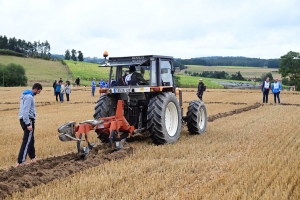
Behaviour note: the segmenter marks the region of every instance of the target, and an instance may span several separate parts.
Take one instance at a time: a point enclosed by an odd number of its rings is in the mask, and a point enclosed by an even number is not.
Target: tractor
[[[193,100],[189,104],[186,116],[184,116],[182,96],[182,90],[176,87],[174,75],[175,70],[173,57],[167,56],[152,55],[140,56],[116,57],[110,57],[106,60],[107,52],[104,52],[105,62],[98,67],[109,67],[110,71],[108,83],[108,88],[99,89],[101,95],[95,106],[93,120],[89,120],[81,122],[77,125],[74,121],[67,122],[58,128],[60,141],[77,141],[77,146],[79,157],[85,157],[94,145],[88,140],[88,132],[93,129],[102,143],[109,143],[114,150],[118,150],[122,148],[122,141],[137,134],[143,134],[148,135],[152,139],[153,143],[159,145],[173,143],[177,141],[180,135],[182,124],[186,123],[190,134],[200,134],[205,132],[207,124],[207,112],[203,101],[199,100]],[[84,135],[88,145],[80,149],[80,143]]]

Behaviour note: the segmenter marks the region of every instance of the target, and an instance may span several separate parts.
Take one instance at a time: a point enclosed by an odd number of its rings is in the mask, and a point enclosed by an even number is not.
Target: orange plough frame
[[[89,130],[94,130],[99,134],[109,134],[109,138],[110,140],[113,136],[113,132],[115,131],[118,133],[118,137],[120,137],[119,132],[122,131],[127,131],[129,132],[129,136],[133,136],[132,135],[135,129],[134,126],[130,126],[124,115],[124,101],[122,100],[118,100],[116,111],[116,115],[114,116],[107,117],[98,119],[99,123],[100,121],[103,123],[96,124],[92,123],[88,123],[88,122],[77,125],[74,126],[74,131],[76,132],[76,136],[80,141],[82,136],[84,133],[86,141],[89,143],[88,134]]]

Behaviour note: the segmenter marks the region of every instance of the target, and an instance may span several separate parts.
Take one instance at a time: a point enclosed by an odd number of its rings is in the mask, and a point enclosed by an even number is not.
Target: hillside
[[[73,78],[71,74],[68,69],[68,67],[63,65],[60,61],[50,61],[39,59],[29,58],[25,58],[10,56],[6,56],[0,55],[0,63],[6,65],[10,63],[14,63],[22,65],[25,69],[26,71],[26,75],[28,79],[28,84],[30,85],[35,82],[39,82],[43,84],[45,86],[52,86],[53,81],[58,79],[61,78],[64,80],[73,80]]]

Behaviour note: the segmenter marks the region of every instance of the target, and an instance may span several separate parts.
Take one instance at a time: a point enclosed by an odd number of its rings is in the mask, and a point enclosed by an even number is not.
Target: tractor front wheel
[[[205,132],[207,124],[207,113],[206,108],[203,101],[199,100],[193,100],[195,101],[191,101],[188,107],[188,110],[186,119],[188,130],[190,134],[200,134]]]
[[[153,143],[160,145],[160,144],[164,144],[173,143],[177,141],[180,135],[181,129],[181,110],[178,101],[176,97],[173,93],[167,92],[169,93],[162,93],[152,98],[149,103],[147,114],[147,128],[150,133],[150,137],[152,138]]]

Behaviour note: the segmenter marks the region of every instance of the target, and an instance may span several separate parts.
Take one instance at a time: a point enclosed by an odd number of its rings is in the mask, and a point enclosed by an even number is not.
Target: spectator
[[[56,79],[53,83],[54,92],[54,96],[56,95],[55,92],[56,94],[55,88],[57,83]]]
[[[94,95],[96,87],[95,79],[94,77],[91,85],[92,89],[91,95],[94,97]]]
[[[66,84],[65,90],[67,101],[68,103],[69,101],[69,95],[71,92],[71,88],[70,81],[67,81]]]
[[[42,85],[39,83],[35,83],[32,88],[32,90],[25,90],[21,95],[20,108],[19,113],[19,117],[20,123],[24,133],[22,142],[17,161],[17,167],[22,166],[26,164],[26,159],[27,155],[28,155],[32,163],[37,161],[35,152],[34,141],[35,120],[36,118],[36,109],[35,105],[34,96],[40,93],[42,89]]]
[[[99,85],[100,89],[105,88],[105,81],[101,78],[99,82]]]
[[[75,81],[77,88],[80,86],[80,78],[79,75]]]
[[[108,88],[108,81],[109,83],[108,79],[105,83],[105,88]]]
[[[271,85],[269,81],[269,76],[268,78],[267,76],[266,81],[265,80],[262,84],[263,99],[263,103],[268,103],[268,98],[269,92],[271,88]]]
[[[63,81],[61,81],[60,84],[61,85],[60,92],[60,102],[63,103],[64,101],[65,87],[63,83]]]
[[[206,89],[206,87],[203,82],[202,79],[199,79],[198,89],[197,94],[198,98],[202,101],[203,95],[203,93]]]
[[[58,101],[58,96],[60,101],[61,101],[60,91],[61,87],[60,83],[57,81],[56,82],[55,90],[56,98],[57,103]]]
[[[278,104],[280,104],[280,95],[279,97],[280,92],[282,89],[281,83],[277,81],[279,80],[276,78],[275,77],[274,83],[272,85],[272,92],[274,95],[274,102],[276,105],[276,96],[278,100]]]

